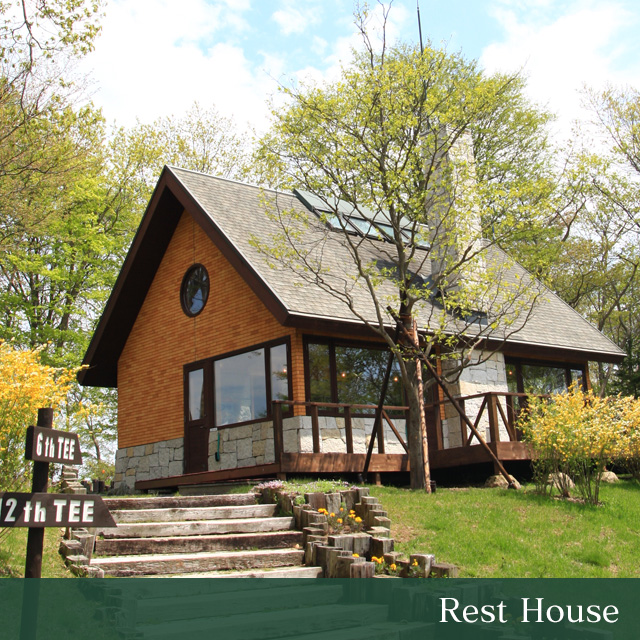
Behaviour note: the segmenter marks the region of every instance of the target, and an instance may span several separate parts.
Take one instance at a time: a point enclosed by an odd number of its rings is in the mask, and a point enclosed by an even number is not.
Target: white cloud
[[[284,4],[283,8],[274,12],[271,17],[279,26],[283,35],[299,34],[303,33],[312,25],[318,21],[318,17],[319,7],[308,3],[303,8],[300,3],[287,0]]]
[[[233,10],[228,9],[229,0],[213,3],[202,0],[183,0],[179,5],[171,0],[138,0],[134,3],[123,0],[112,0],[108,5],[101,35],[92,54],[85,60],[85,67],[101,83],[94,100],[102,105],[109,120],[116,120],[119,125],[132,125],[138,117],[145,123],[164,115],[184,113],[196,99],[202,106],[212,102],[224,115],[231,115],[240,123],[254,118],[264,102],[262,93],[269,80],[262,72],[255,78],[241,48],[220,39],[220,32],[227,36],[233,32],[240,34],[248,28],[240,10],[250,7],[248,2],[233,2]]]
[[[623,54],[622,47],[617,41],[618,32],[627,25],[631,17],[617,2],[590,4],[581,3],[571,6],[565,14],[551,18],[541,19],[540,14],[518,13],[513,7],[523,2],[503,2],[495,11],[495,16],[500,22],[506,34],[505,41],[486,46],[479,60],[487,71],[516,71],[522,67],[529,80],[528,89],[531,98],[560,116],[557,127],[560,135],[568,135],[572,119],[581,115],[580,90],[585,85],[600,86],[607,81],[617,82],[616,65]],[[537,7],[546,6],[548,0],[535,0],[523,4]]]

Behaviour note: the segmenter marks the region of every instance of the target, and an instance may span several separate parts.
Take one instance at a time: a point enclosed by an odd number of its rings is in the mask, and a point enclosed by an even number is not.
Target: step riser
[[[214,551],[227,551],[259,548],[264,549],[271,549],[292,547],[303,544],[303,533],[295,531],[282,532],[218,536],[202,536],[182,538],[159,538],[96,540],[94,556],[109,556],[160,553],[172,553],[181,552],[188,553]]]
[[[164,523],[138,523],[120,525],[116,528],[99,529],[99,533],[106,539],[117,538],[132,538],[136,537],[147,538],[183,536],[213,535],[235,533],[252,533],[289,530],[293,528],[294,519],[285,517],[268,518],[238,521],[228,520],[214,520],[206,522]]]
[[[175,576],[181,578],[189,578],[193,577],[198,578],[279,578],[312,579],[323,578],[323,570],[319,567],[290,567],[292,568],[274,569],[262,571],[226,572],[214,572],[191,574],[186,574]]]
[[[244,518],[258,518],[274,516],[277,510],[277,505],[248,505],[246,506],[237,506],[193,508],[147,509],[123,510],[114,510],[110,512],[117,523],[168,522],[195,521]]]
[[[359,629],[367,629],[366,638],[371,633],[368,628],[372,621],[386,619],[387,613],[386,608],[379,605],[367,605],[351,606],[332,605],[296,609],[287,612],[287,625],[283,626],[283,617],[280,610],[249,615],[190,620],[188,640],[219,638],[233,638],[233,640],[266,640],[284,638],[300,638],[314,630],[323,631],[322,638],[330,638],[335,633],[342,639],[350,633],[357,633]],[[138,625],[135,630],[143,638],[184,638],[185,622],[181,620],[157,625]],[[387,638],[400,638],[388,628],[385,631]],[[282,606],[282,603],[274,603],[274,606]],[[348,628],[348,633],[341,632]],[[384,638],[385,634],[377,637]]]
[[[304,553],[298,550],[292,550],[288,552],[275,554],[266,553],[258,555],[242,554],[229,554],[229,557],[206,557],[178,559],[157,559],[149,558],[107,563],[103,562],[99,559],[94,559],[91,564],[104,569],[106,575],[117,577],[184,573],[220,570],[233,571],[289,566],[298,566],[302,565]]]
[[[102,499],[110,510],[125,510],[179,508],[196,508],[226,506],[236,506],[253,505],[257,504],[255,493],[245,494],[215,495],[184,497],[164,496],[129,498],[106,497]]]
[[[213,609],[223,616],[229,612],[241,612],[245,615],[274,610],[274,602],[289,609],[309,607],[312,602],[314,607],[337,604],[344,598],[342,586],[330,584],[326,582],[319,582],[305,587],[275,586],[270,589],[252,590],[248,598],[247,591],[226,591],[226,585],[207,594],[184,597],[176,595],[172,598],[164,598],[150,597],[137,600],[135,621],[139,624],[151,624],[179,620],[193,620],[198,618],[211,616]]]

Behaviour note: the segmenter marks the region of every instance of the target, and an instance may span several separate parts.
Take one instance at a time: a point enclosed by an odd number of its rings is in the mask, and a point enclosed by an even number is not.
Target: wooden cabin
[[[380,380],[388,358],[384,347],[347,308],[322,290],[299,282],[292,272],[270,266],[251,238],[267,238],[274,233],[274,221],[265,214],[265,200],[295,210],[325,231],[324,222],[312,213],[309,194],[286,194],[176,168],[165,167],[88,349],[80,379],[82,385],[118,387],[118,447],[116,457],[116,485],[145,490],[234,479],[294,474],[337,474],[362,472],[373,426],[373,407],[378,401]],[[623,352],[551,292],[547,292],[539,307],[523,328],[480,365],[466,369],[452,390],[502,461],[525,460],[529,455],[513,425],[520,399],[528,393],[561,390],[577,379],[588,380],[588,361],[620,362]],[[440,393],[428,399],[427,410],[431,465],[433,469],[486,462],[489,458]],[[398,374],[394,371],[386,400],[382,432],[370,460],[369,472],[408,471],[403,392]],[[335,270],[344,269],[345,256],[333,255]],[[362,294],[362,314],[371,314],[370,302]]]

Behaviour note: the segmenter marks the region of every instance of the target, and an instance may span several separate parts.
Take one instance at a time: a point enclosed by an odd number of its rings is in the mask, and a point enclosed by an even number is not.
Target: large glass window
[[[267,417],[266,374],[265,370],[264,349],[257,350],[214,361],[215,410],[216,426],[220,426]]]
[[[332,392],[330,360],[330,352],[328,344],[321,344],[309,343],[307,346],[308,368],[308,376],[310,391],[310,401],[317,402],[330,402],[334,401]]]
[[[524,393],[531,394],[546,394],[559,393],[567,389],[566,369],[557,367],[536,365],[532,365],[522,364],[522,374],[524,386]]]
[[[282,344],[271,348],[270,353],[271,400],[287,400],[289,397],[289,381],[287,355],[287,350],[286,345]]]
[[[355,347],[335,346],[337,381],[338,402],[350,404],[378,404],[382,385],[388,364],[389,352],[383,350]],[[403,404],[398,362],[394,359],[392,370],[386,397],[385,404],[398,406]]]
[[[389,353],[386,349],[351,345],[337,344],[333,342],[317,343],[309,341],[306,346],[309,400],[313,402],[329,402],[333,403],[378,405],[388,361]],[[399,406],[405,405],[398,363],[394,360],[389,384],[384,405]]]
[[[240,353],[205,360],[186,366],[185,390],[186,420],[190,422],[203,419],[211,427],[218,427],[266,419],[271,415],[271,400],[289,400],[291,396],[288,347],[287,343],[265,343]],[[282,408],[285,414],[291,411],[291,406],[286,406]]]
[[[509,391],[513,393],[540,394],[551,394],[566,391],[571,384],[577,382],[584,386],[585,374],[584,370],[580,365],[536,362],[530,362],[507,358],[506,365],[507,382]]]
[[[204,403],[205,399],[204,392],[204,370],[200,368],[188,372],[188,421],[195,421],[204,418]]]

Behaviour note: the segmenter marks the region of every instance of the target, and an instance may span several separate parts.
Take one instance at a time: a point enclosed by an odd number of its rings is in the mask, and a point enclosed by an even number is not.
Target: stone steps
[[[313,568],[306,570],[304,566],[303,533],[294,529],[294,518],[276,516],[277,505],[257,505],[255,494],[243,494],[126,498],[109,498],[105,500],[118,526],[98,529],[90,566],[92,572],[109,576],[130,577],[154,576],[215,577],[227,576],[242,577],[274,576],[303,577],[318,577],[323,571]]]
[[[294,567],[276,568],[256,570],[236,571],[214,571],[197,573],[161,575],[157,578],[260,578],[291,578],[295,579],[324,578],[323,569],[319,567],[295,566]]]
[[[236,640],[275,640],[279,638],[301,638],[305,640],[419,640],[435,636],[434,625],[390,619],[391,606],[384,604],[356,604],[346,599],[343,585],[330,581],[295,583],[283,582],[281,586],[261,580],[224,583],[206,580],[182,581],[178,585],[160,580],[150,590],[144,587],[123,593],[117,585],[104,580],[102,587],[109,605],[105,611],[116,612],[117,629],[121,637],[143,640],[147,638],[187,638],[191,640],[217,638],[232,638]],[[308,568],[272,570],[272,576],[308,570]],[[214,574],[184,574],[189,577],[210,577]],[[236,576],[240,574],[228,573],[224,577]]]
[[[122,538],[100,539],[96,540],[94,554],[98,556],[139,555],[146,553],[166,554],[179,552],[192,553],[229,550],[291,548],[301,548],[303,541],[303,532],[293,531],[281,531],[212,535],[183,536],[144,538],[137,537],[131,538]]]
[[[277,505],[253,505],[214,506],[206,507],[168,507],[149,509],[142,508],[122,510],[111,510],[112,515],[118,524],[156,522],[175,522],[251,518],[260,518],[274,516],[277,510]]]
[[[307,587],[291,586],[286,582],[281,586],[259,589],[230,589],[226,584],[221,588],[216,585],[211,589],[203,589],[185,596],[176,596],[175,592],[162,597],[148,597],[140,599],[136,607],[136,622],[141,623],[163,623],[169,621],[190,620],[202,617],[211,617],[213,613],[211,603],[215,603],[215,611],[223,613],[240,612],[245,615],[265,611],[273,610],[276,604],[285,604],[288,609],[303,607],[329,605],[338,603],[342,597],[343,591],[342,586],[331,584],[327,581],[313,582]],[[180,585],[179,593],[183,594],[183,585]]]
[[[256,505],[256,497],[254,493],[245,493],[241,494],[208,495],[186,496],[144,496],[131,498],[107,497],[102,499],[110,510],[151,509],[178,508],[200,508],[204,507],[252,505]]]
[[[263,517],[259,518],[224,519],[200,521],[170,522],[149,522],[120,524],[115,528],[104,528],[98,529],[98,533],[106,539],[113,538],[132,538],[136,537],[149,538],[184,536],[195,536],[240,533],[249,533],[291,530],[295,520],[291,517]]]
[[[229,571],[303,565],[304,551],[300,549],[269,549],[256,551],[252,550],[191,553],[152,554],[106,557],[96,557],[91,561],[91,565],[103,570],[108,575],[118,577],[214,571]]]
[[[267,640],[290,637],[307,637],[304,632],[322,630],[322,636],[315,633],[316,637],[333,637],[334,632],[348,628],[352,634],[359,628],[365,627],[373,620],[381,619],[381,607],[377,605],[343,606],[335,604],[287,609],[286,624],[283,624],[282,608],[286,608],[286,602],[271,600],[271,609],[278,605],[278,610],[267,610],[221,617],[215,616],[207,617],[201,612],[201,617],[188,620],[183,619],[154,624],[137,624],[135,629],[137,638],[183,638],[187,637],[191,640],[218,638],[233,638],[233,640]],[[371,637],[367,633],[359,637]],[[387,639],[395,637],[387,635]]]

